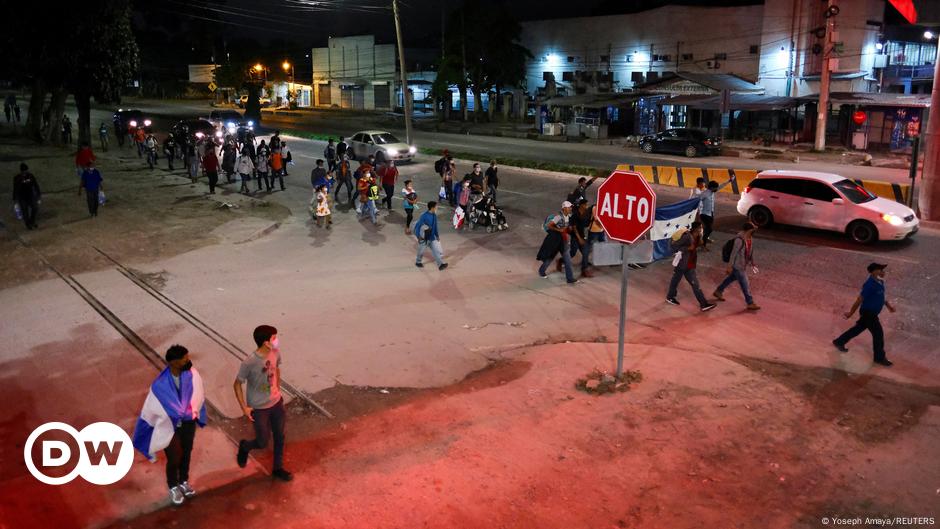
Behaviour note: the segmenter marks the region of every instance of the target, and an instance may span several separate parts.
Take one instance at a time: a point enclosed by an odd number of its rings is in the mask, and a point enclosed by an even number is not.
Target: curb
[[[701,167],[621,164],[617,166],[617,170],[628,170],[640,173],[649,183],[683,188],[694,188],[697,178],[704,178],[706,182],[713,180],[726,181],[733,175],[737,178],[729,186],[724,188],[720,192],[737,195],[754,180],[760,171],[752,169],[712,168]],[[910,185],[871,180],[852,179],[856,182],[878,196],[906,204],[910,193]]]

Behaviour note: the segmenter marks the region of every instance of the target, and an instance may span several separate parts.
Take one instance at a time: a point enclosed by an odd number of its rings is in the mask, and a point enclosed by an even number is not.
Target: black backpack
[[[735,237],[728,240],[722,247],[721,256],[723,262],[729,263],[731,260],[731,255],[733,251],[734,247],[734,242],[739,237]]]
[[[446,158],[442,158],[436,161],[434,166],[436,173],[441,174],[444,170],[444,166],[447,162]]]

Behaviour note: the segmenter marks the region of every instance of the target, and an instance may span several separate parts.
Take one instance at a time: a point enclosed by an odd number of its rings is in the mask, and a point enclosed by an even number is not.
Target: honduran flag
[[[195,367],[181,372],[179,390],[174,382],[170,371],[167,367],[158,376],[152,384],[134,431],[133,440],[134,447],[151,461],[156,461],[156,453],[168,446],[172,439],[177,425],[182,421],[196,419],[200,426],[205,426],[207,421],[204,386],[201,377]]]
[[[673,236],[681,230],[688,230],[694,220],[701,199],[697,197],[666,206],[657,207],[655,211],[655,221],[650,233],[650,237],[653,243],[653,259],[657,260],[671,257],[674,253],[670,243]]]

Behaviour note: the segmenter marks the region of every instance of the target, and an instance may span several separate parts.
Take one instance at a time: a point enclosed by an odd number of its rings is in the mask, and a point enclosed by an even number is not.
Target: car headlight
[[[233,128],[235,127],[235,123],[231,122],[229,122],[226,124],[228,128]]]
[[[144,126],[150,126],[152,122],[148,119],[149,120],[144,120]]]
[[[223,137],[223,135],[222,131],[217,131],[216,133],[216,137],[221,138]]]
[[[137,126],[137,122],[135,120],[131,120],[129,123],[131,127],[135,127]]]
[[[416,152],[416,147],[412,146],[410,147],[409,148],[409,153],[411,154],[415,154]]]
[[[195,137],[200,139],[204,137],[204,134],[201,132],[197,132],[195,135]]]
[[[387,149],[387,154],[391,156],[397,156],[399,153],[397,149]]]
[[[250,120],[250,121],[247,122],[249,127],[253,127],[254,123],[254,122]]]
[[[898,216],[890,214],[885,214],[881,216],[883,220],[894,226],[899,226],[903,224],[903,219]]]

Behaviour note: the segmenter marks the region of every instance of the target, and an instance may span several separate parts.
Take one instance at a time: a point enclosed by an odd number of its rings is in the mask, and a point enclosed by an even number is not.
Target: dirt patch
[[[734,361],[787,387],[804,395],[814,411],[814,419],[832,423],[864,442],[880,443],[890,441],[917,425],[920,419],[930,406],[940,406],[940,388],[928,388],[899,383],[869,374],[853,374],[837,369],[801,366],[752,358],[729,357]]]
[[[83,196],[78,193],[78,178],[73,163],[74,152],[65,147],[39,146],[14,137],[2,137],[0,141],[0,174],[17,174],[20,161],[25,161],[36,176],[43,193],[37,221],[41,229],[28,231],[6,208],[0,215],[0,254],[4,255],[5,266],[0,271],[0,289],[54,276],[29,247],[43,255],[57,268],[65,273],[74,274],[112,266],[92,248],[98,247],[122,262],[147,262],[174,256],[219,241],[210,233],[224,223],[244,217],[256,217],[278,223],[290,215],[290,211],[283,206],[260,199],[244,197],[234,192],[238,189],[232,183],[217,190],[217,195],[210,195],[204,178],[193,184],[182,170],[168,171],[164,159],[159,166],[151,171],[132,149],[112,147],[108,152],[96,152],[108,199],[94,219],[89,217]],[[0,194],[11,194],[12,177],[0,180]],[[219,200],[240,205],[236,208],[219,208]]]

